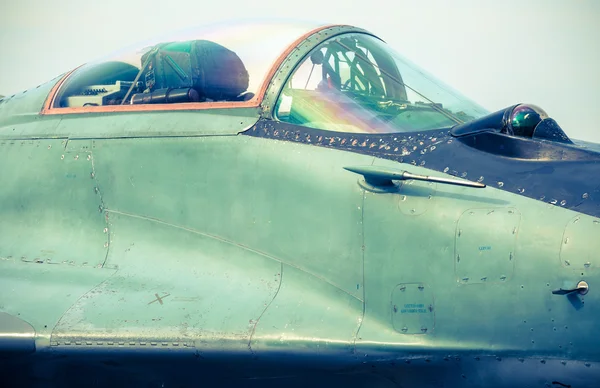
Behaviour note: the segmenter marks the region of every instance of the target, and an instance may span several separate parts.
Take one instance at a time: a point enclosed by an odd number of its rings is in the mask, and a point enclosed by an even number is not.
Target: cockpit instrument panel
[[[127,91],[133,83],[129,81],[116,81],[115,84],[105,85],[91,85],[84,87],[79,93],[66,97],[66,106],[71,107],[99,106],[110,105],[116,105],[120,104]],[[142,83],[139,81],[134,89],[142,87]]]

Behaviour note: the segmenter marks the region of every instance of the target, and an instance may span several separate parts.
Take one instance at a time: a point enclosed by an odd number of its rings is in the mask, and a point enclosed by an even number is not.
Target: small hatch
[[[432,332],[434,328],[434,318],[435,314],[433,296],[430,287],[423,283],[407,283],[397,285],[392,293],[391,308],[393,326],[396,331],[403,334],[428,334]]]

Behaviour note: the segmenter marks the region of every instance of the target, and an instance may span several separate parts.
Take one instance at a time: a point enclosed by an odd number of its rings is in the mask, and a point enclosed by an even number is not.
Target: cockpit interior
[[[101,63],[73,76],[63,90],[57,103],[59,107],[77,107],[132,104],[175,103],[214,101],[244,101],[252,98],[255,94],[247,91],[249,79],[248,72],[241,60],[234,52],[217,43],[206,40],[192,40],[192,41],[160,43],[147,51],[141,58],[139,67],[127,63],[110,61]]]
[[[250,27],[240,24],[223,28],[199,31],[193,30],[183,34],[156,39],[116,53],[102,60],[83,65],[67,76],[52,99],[50,109],[68,108],[69,112],[95,111],[94,107],[110,107],[111,112],[125,106],[161,105],[158,109],[206,109],[189,103],[226,102],[228,106],[259,106],[266,94],[267,86],[275,98],[266,109],[270,111],[273,119],[297,125],[340,132],[402,132],[446,128],[483,116],[489,112],[441,83],[399,55],[380,39],[366,32],[359,31],[319,36],[319,42],[311,50],[299,51],[297,46],[313,33],[306,25],[254,25]],[[285,68],[277,68],[285,62]]]

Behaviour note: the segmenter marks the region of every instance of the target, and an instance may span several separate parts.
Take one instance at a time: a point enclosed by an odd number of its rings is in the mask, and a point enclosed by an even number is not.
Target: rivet
[[[508,276],[503,275],[499,278],[503,281],[505,281],[507,277]]]
[[[94,171],[93,173],[92,171],[90,175],[92,179],[95,177]]]
[[[591,365],[589,362],[584,364],[586,367],[590,367]]]
[[[562,200],[560,203],[561,207],[562,206],[566,205],[567,201],[566,200]]]
[[[517,191],[522,194],[523,193],[525,192],[525,189],[523,188],[518,188]]]
[[[567,243],[568,245],[569,239],[567,236],[564,241],[565,246]]]
[[[91,160],[91,156],[92,155],[88,154],[87,159],[88,161]]]
[[[48,145],[48,147],[46,148],[51,149],[52,147],[52,145]]]
[[[590,262],[586,262],[584,265],[584,266],[586,269],[590,267],[591,265],[591,263]]]
[[[498,182],[497,184],[499,188],[500,186],[500,188],[504,186],[504,183],[503,182]]]
[[[445,173],[447,173],[449,170],[448,166],[447,168],[446,166],[443,171]]]
[[[561,361],[562,366],[563,365],[566,365],[568,363],[565,361]]]
[[[76,155],[74,158],[74,160],[78,160],[79,159],[79,155]]]
[[[513,254],[511,251],[509,254],[509,260],[512,260],[513,258]]]
[[[567,260],[564,261],[565,265],[566,266],[570,266],[570,262]]]
[[[464,282],[468,282],[469,278],[467,277],[465,277],[461,280]]]
[[[589,193],[584,193],[582,196],[583,199],[587,199],[589,195],[587,194]]]
[[[61,155],[61,160],[65,159],[64,158],[64,155]]]
[[[482,281],[484,282],[487,281],[487,277],[482,277],[481,280]]]
[[[103,233],[107,233],[108,232],[108,228],[105,227],[103,230]]]
[[[402,332],[406,332],[408,330],[406,326],[401,329]]]

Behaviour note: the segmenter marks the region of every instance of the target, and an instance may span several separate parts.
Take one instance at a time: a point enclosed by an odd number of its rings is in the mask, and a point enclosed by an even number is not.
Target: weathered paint
[[[0,105],[0,276],[0,325],[0,340],[15,328],[24,336],[23,349],[36,351],[28,357],[6,358],[0,367],[2,381],[17,385],[189,385],[206,384],[257,386],[303,385],[404,386],[594,386],[600,379],[599,340],[593,335],[598,319],[598,267],[594,255],[597,217],[575,211],[581,208],[531,198],[508,181],[492,186],[493,177],[458,168],[456,176],[489,184],[482,189],[406,181],[387,191],[366,190],[361,177],[343,167],[373,165],[440,177],[457,167],[437,168],[439,150],[441,143],[453,155],[466,148],[444,132],[381,141],[385,136],[330,134],[258,120],[269,115],[270,103],[296,63],[326,36],[308,39],[275,74],[261,109],[95,114],[38,116],[46,94],[29,91],[19,104],[6,98]],[[591,287],[587,295],[554,295],[553,291],[585,279]]]

